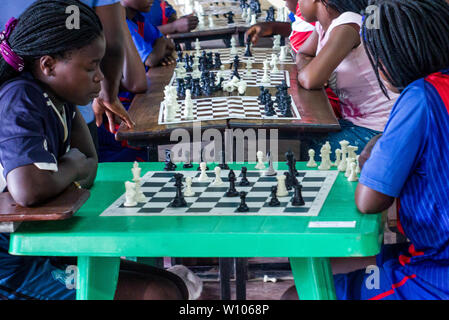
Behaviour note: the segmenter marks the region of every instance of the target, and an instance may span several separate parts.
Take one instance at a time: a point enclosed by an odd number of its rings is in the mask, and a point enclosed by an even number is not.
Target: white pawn
[[[213,183],[212,184],[216,186],[222,185],[223,183],[222,179],[221,178],[221,168],[217,166],[217,168],[216,166],[214,170],[215,172],[215,179]]]
[[[265,69],[264,67],[264,72],[263,76],[261,80],[262,83],[269,84],[271,80],[270,79],[269,73],[268,69]]]
[[[246,62],[246,76],[250,76],[252,73],[252,60],[250,59],[249,58]]]
[[[358,181],[358,179],[356,171],[357,166],[356,162],[352,161],[350,163],[350,174],[347,181],[354,182]]]
[[[342,153],[340,149],[336,149],[335,153],[336,155],[336,160],[334,164],[331,166],[335,167],[338,167],[341,161],[341,157]]]
[[[265,169],[265,165],[263,161],[263,159],[264,155],[262,151],[258,151],[256,155],[257,157],[257,163],[255,167],[256,169],[260,169],[261,170]]]
[[[137,205],[137,202],[135,198],[136,197],[136,193],[135,188],[136,184],[132,182],[126,181],[125,184],[125,190],[126,188],[125,196],[125,200],[126,198],[124,205],[126,207],[133,207]]]
[[[234,37],[232,37],[230,42],[231,46],[230,53],[232,55],[236,55],[238,54],[238,50],[236,46],[236,41]]]
[[[306,165],[306,166],[311,168],[313,167],[317,167],[317,163],[316,163],[314,158],[315,156],[315,151],[312,149],[311,148],[308,152],[309,156],[309,160],[307,164]]]
[[[286,186],[286,177],[285,175],[281,175],[276,177],[278,181],[276,197],[284,197],[288,196],[288,192]]]
[[[282,62],[287,60],[287,56],[286,51],[287,53],[287,48],[286,46],[282,46],[281,45],[280,50],[279,60]]]
[[[186,188],[184,192],[184,196],[187,197],[193,197],[195,194],[192,189],[192,178],[190,177],[186,177]]]
[[[200,165],[201,174],[200,175],[198,179],[198,181],[202,182],[206,182],[210,180],[209,179],[207,175],[206,170],[207,164],[205,162],[201,162]]]

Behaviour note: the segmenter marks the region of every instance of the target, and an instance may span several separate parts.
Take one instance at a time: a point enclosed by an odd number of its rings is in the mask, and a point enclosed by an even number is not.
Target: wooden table
[[[291,87],[290,92],[300,112],[301,120],[250,120],[240,119],[205,121],[201,122],[201,128],[205,130],[211,128],[221,130],[239,128],[266,128],[286,130],[301,132],[325,132],[338,131],[340,127],[331,107],[324,90],[306,90],[298,86],[296,65],[281,65],[280,69],[287,69],[290,74]],[[151,68],[147,74],[149,87],[147,93],[136,96],[129,109],[130,118],[136,123],[136,127],[132,129],[127,128],[122,124],[117,134],[117,140],[127,140],[131,145],[142,146],[166,141],[174,129],[180,128],[192,131],[193,127],[191,123],[168,125],[162,125],[158,124],[160,105],[164,98],[164,88],[171,80],[174,70],[174,66]],[[254,64],[253,68],[262,68],[261,65]],[[253,87],[247,90],[259,90]]]
[[[336,299],[329,257],[356,257],[376,255],[380,250],[382,239],[381,215],[362,214],[356,209],[354,198],[356,183],[350,182],[340,173],[318,216],[312,217],[297,216],[198,216],[104,217],[98,216],[124,192],[124,183],[130,176],[131,163],[101,163],[99,167],[97,178],[89,200],[71,219],[63,221],[24,222],[10,238],[10,253],[18,255],[45,256],[77,256],[78,264],[77,299],[113,299],[116,287],[121,256],[136,257],[289,257],[295,283],[301,299]],[[142,175],[149,170],[163,170],[163,163],[141,163]],[[231,169],[238,170],[244,165],[253,170],[254,164],[230,164]],[[305,163],[297,163],[297,170],[307,170]],[[348,222],[354,223],[353,227],[337,225]],[[279,165],[279,170],[287,170],[285,163]],[[322,225],[312,227],[310,223]]]

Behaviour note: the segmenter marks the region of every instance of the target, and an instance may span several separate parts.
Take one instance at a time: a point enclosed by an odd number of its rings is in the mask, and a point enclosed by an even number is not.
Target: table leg
[[[247,279],[248,259],[246,258],[236,258],[235,260],[236,268],[235,266],[236,272],[235,271],[236,276],[236,300],[246,300],[246,283]]]
[[[239,41],[239,45],[241,46],[245,46],[245,32],[239,32],[238,35]]]
[[[231,296],[230,279],[232,264],[233,258],[219,258],[219,272],[220,280],[221,296],[221,300],[231,300]]]
[[[300,300],[336,300],[335,290],[331,266],[330,263],[329,258],[290,258],[290,262],[296,286]]]
[[[120,257],[88,257],[82,256],[78,258],[78,264],[77,291],[76,296],[77,300],[112,300],[114,297],[118,279],[120,263]]]

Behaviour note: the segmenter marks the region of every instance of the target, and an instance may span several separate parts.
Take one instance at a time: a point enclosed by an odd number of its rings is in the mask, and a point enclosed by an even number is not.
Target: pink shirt
[[[379,85],[378,81],[362,43],[359,46],[351,51],[334,71],[335,78],[333,78],[329,81],[329,85],[339,98],[341,103],[341,110],[343,118],[358,126],[364,127],[378,131],[383,131],[389,117],[390,111],[399,95],[389,91],[390,100],[384,95]],[[317,56],[326,43],[331,33],[334,28],[341,25],[353,23],[362,26],[362,16],[358,14],[350,12],[345,12],[337,18],[333,20],[326,33],[318,22],[315,27],[319,36],[319,40],[317,50]]]

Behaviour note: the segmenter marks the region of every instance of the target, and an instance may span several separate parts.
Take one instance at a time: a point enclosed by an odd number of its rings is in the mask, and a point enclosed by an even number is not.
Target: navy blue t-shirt
[[[31,74],[23,73],[22,75],[4,84],[0,89],[0,163],[3,168],[3,175],[4,179],[10,171],[16,168],[32,164],[43,170],[57,171],[58,159],[66,153],[70,147],[72,120],[75,116],[77,109],[72,105],[66,103],[62,111],[58,111],[46,92],[41,88]]]

